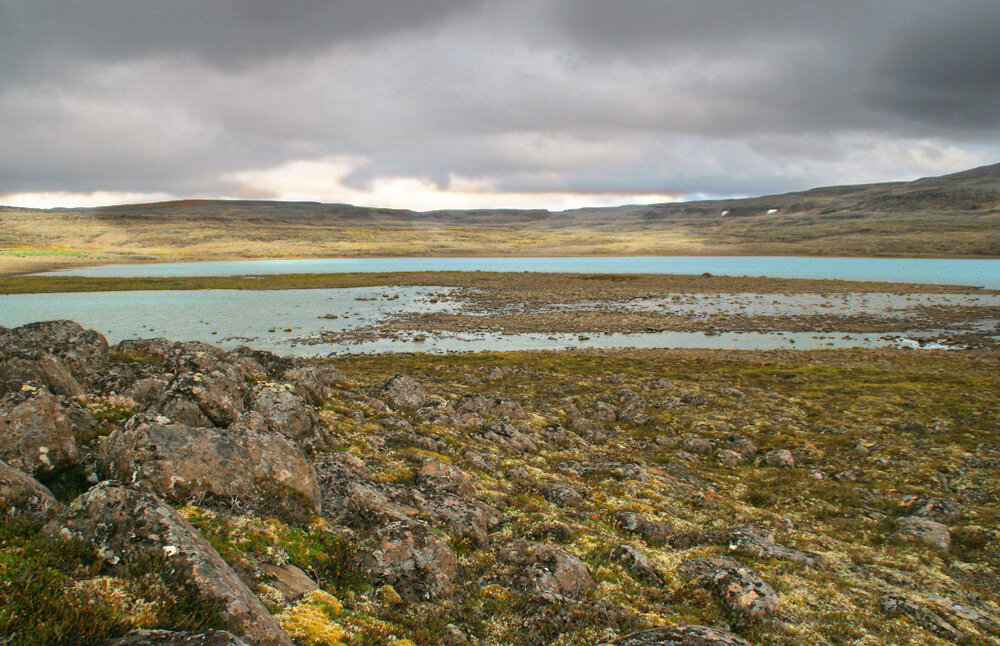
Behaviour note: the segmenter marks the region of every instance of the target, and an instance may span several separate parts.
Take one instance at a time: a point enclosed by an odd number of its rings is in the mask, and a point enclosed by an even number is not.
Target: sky
[[[325,201],[426,210],[441,208],[565,208],[768,194],[836,184],[911,179],[1000,162],[1000,2],[989,0],[282,0],[0,0],[0,204],[40,207],[83,206],[194,197]]]

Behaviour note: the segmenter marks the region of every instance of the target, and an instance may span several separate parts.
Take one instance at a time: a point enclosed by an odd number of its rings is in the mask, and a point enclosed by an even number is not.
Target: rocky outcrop
[[[107,646],[247,646],[247,642],[227,631],[210,631],[194,633],[190,632],[178,632],[166,630],[150,630],[142,629],[133,631],[122,637],[111,641]]]
[[[45,521],[58,511],[62,506],[45,486],[24,473],[0,461],[0,516],[24,516],[36,522]]]
[[[315,409],[299,396],[288,386],[275,383],[260,383],[254,385],[249,394],[249,409],[260,414],[269,430],[282,435],[303,447],[306,451],[316,451],[330,448],[331,443],[324,430],[319,424]]]
[[[763,580],[757,572],[751,568],[734,563],[718,563],[686,584],[682,590],[706,589],[738,625],[748,625],[771,617],[776,613],[778,605],[777,594],[771,586]]]
[[[81,383],[89,383],[97,378],[99,370],[107,364],[110,354],[110,347],[105,337],[94,330],[86,330],[76,322],[65,320],[32,323],[12,329],[0,329],[0,355],[38,360],[48,355],[55,357],[68,369],[74,379]]]
[[[24,390],[9,395],[0,402],[0,458],[11,466],[36,477],[47,478],[79,462],[79,451],[74,438],[73,428],[59,400],[45,389],[26,386]]]
[[[903,543],[916,543],[947,551],[951,550],[951,535],[947,525],[919,516],[902,517],[896,521],[896,530],[889,536],[892,540]]]
[[[823,568],[827,567],[826,559],[818,554],[777,543],[769,529],[754,525],[745,525],[725,530],[682,533],[672,537],[669,541],[674,548],[683,549],[703,544],[711,544],[724,546],[730,554],[762,559],[772,558],[789,561],[812,567]]]
[[[459,575],[457,557],[450,547],[425,524],[411,521],[391,522],[376,531],[373,538],[374,547],[363,558],[367,576],[374,585],[389,584],[402,596],[411,600],[426,601],[450,597],[454,594]]]
[[[383,384],[380,390],[380,395],[387,400],[388,404],[394,410],[415,410],[423,406],[427,396],[426,392],[422,386],[412,378],[403,374],[397,374]]]
[[[52,537],[76,538],[93,545],[108,566],[124,566],[147,559],[165,559],[170,566],[185,579],[186,584],[203,596],[221,603],[231,630],[252,644],[290,646],[291,642],[253,593],[199,533],[171,507],[152,494],[113,483],[106,482],[95,486],[57,514],[46,526],[45,533]]]
[[[748,642],[729,632],[709,627],[697,625],[679,625],[675,626],[662,626],[633,633],[600,646],[751,646]]]
[[[498,555],[501,561],[518,568],[516,575],[515,586],[530,593],[539,594],[551,593],[571,598],[579,598],[594,587],[595,583],[586,564],[578,558],[560,549],[547,545],[525,540],[519,540],[499,550]]]
[[[271,432],[238,425],[230,429],[194,428],[171,422],[168,418],[137,415],[109,436],[101,447],[97,470],[104,477],[147,488],[160,496],[177,501],[192,499],[238,509],[242,507],[259,508],[264,504],[273,510],[288,506],[292,512],[319,514],[320,508],[320,493],[314,469],[300,448],[282,436]]]

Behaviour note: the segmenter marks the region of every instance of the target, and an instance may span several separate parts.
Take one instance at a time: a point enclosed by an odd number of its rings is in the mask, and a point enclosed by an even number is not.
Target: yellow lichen
[[[276,618],[281,626],[297,643],[309,646],[346,646],[349,640],[349,633],[334,619],[342,612],[342,605],[337,598],[322,590],[309,592],[298,604],[288,610],[279,614]]]

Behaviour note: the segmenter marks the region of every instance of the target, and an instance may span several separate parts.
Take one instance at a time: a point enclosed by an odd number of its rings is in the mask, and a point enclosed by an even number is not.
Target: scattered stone
[[[951,547],[951,535],[947,525],[918,516],[910,516],[897,519],[896,524],[896,531],[890,535],[891,539],[900,542],[916,542],[945,551],[949,551]]]
[[[515,586],[523,590],[537,594],[550,593],[577,599],[594,587],[595,583],[586,565],[581,560],[565,551],[548,545],[525,540],[519,540],[499,550],[498,555],[502,562],[521,568],[516,577]]]
[[[159,630],[137,629],[120,638],[115,639],[108,643],[108,646],[247,646],[247,642],[229,632],[212,630],[204,632],[178,632],[166,630]]]
[[[820,555],[812,552],[776,543],[771,530],[755,525],[744,525],[725,530],[702,532],[692,532],[679,534],[671,538],[670,543],[674,548],[683,549],[703,544],[713,544],[726,547],[731,554],[739,555],[762,559],[772,558],[789,561],[812,567],[824,568],[828,565],[826,559]]]
[[[590,417],[591,421],[598,423],[612,423],[618,420],[618,412],[616,408],[610,404],[602,401],[597,401],[594,405],[593,411]]]
[[[45,521],[61,509],[62,505],[58,502],[47,488],[26,474],[0,461],[0,515],[8,517],[23,516],[37,522]]]
[[[427,395],[423,387],[411,377],[403,374],[397,374],[383,384],[380,390],[380,395],[387,400],[391,408],[395,410],[418,409],[423,406]]]
[[[705,438],[685,438],[680,441],[680,448],[691,453],[702,455],[709,455],[715,450],[715,444],[712,440]]]
[[[791,451],[784,449],[774,449],[766,452],[763,456],[761,461],[764,466],[776,468],[791,468],[795,467],[795,461]]]
[[[674,626],[662,626],[637,632],[617,639],[601,646],[751,646],[748,642],[729,632],[709,627],[697,625],[678,625]]]
[[[649,583],[659,585],[663,583],[663,578],[655,567],[644,554],[632,545],[626,544],[621,544],[614,548],[609,556],[614,561],[620,563],[640,579],[644,580]]]
[[[705,573],[686,584],[682,590],[686,590],[702,588],[708,590],[722,607],[730,614],[739,625],[749,625],[774,616],[778,606],[777,594],[771,586],[763,580],[755,570],[746,566],[731,567],[731,566],[717,568]]]
[[[959,641],[964,637],[963,633],[936,613],[898,594],[890,594],[881,601],[880,605],[883,612],[890,617],[905,616],[936,636],[953,641]]]
[[[318,584],[301,569],[291,564],[277,565],[265,563],[261,565],[260,569],[271,578],[270,585],[279,591],[286,600],[291,602],[314,590],[320,589]]]
[[[642,538],[648,545],[655,546],[665,545],[673,535],[675,531],[673,525],[666,521],[650,520],[634,512],[620,511],[614,515],[615,523],[622,531]]]
[[[416,601],[435,600],[452,596],[458,581],[458,563],[455,552],[425,524],[411,521],[389,523],[374,534],[374,548],[367,553],[363,560],[370,582],[374,585],[389,584],[403,597]]]
[[[922,497],[915,495],[909,495],[904,497],[900,504],[900,512],[907,516],[916,516],[946,524],[953,523],[961,517],[961,510],[959,506],[954,500],[945,498]]]

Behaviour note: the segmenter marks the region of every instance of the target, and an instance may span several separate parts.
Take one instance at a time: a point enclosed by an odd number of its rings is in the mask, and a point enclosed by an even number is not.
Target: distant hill
[[[93,208],[37,210],[0,206],[0,272],[7,273],[74,264],[112,262],[285,257],[430,255],[434,256],[547,255],[771,255],[1000,257],[1000,163],[957,173],[913,181],[828,187],[754,198],[580,209],[558,212],[539,210],[449,210],[426,212],[310,202],[190,200]]]

